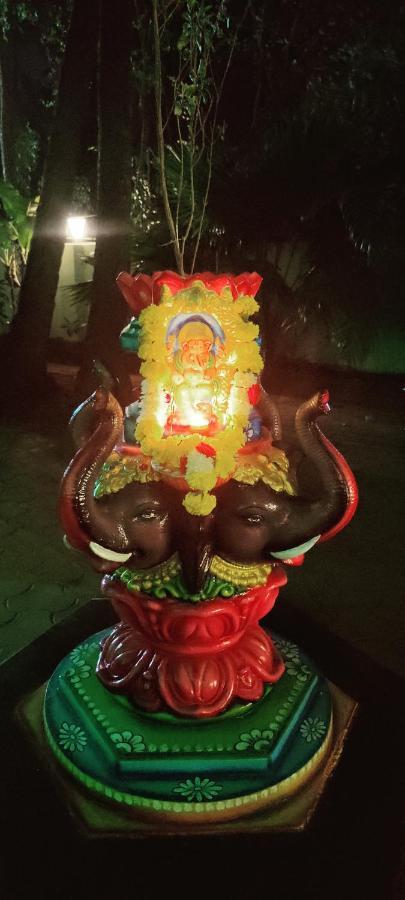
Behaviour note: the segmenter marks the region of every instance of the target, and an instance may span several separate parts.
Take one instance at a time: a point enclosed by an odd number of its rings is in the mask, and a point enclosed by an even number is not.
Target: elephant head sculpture
[[[137,479],[119,484],[119,467],[125,467],[125,448],[120,443],[123,431],[123,416],[120,406],[113,396],[100,388],[76,411],[72,419],[72,429],[79,448],[63,479],[60,504],[61,520],[70,544],[90,556],[95,566],[104,571],[112,571],[120,565],[138,570],[147,570],[170,558],[176,551],[179,555],[186,584],[191,593],[198,591],[208,570],[210,559],[215,555],[238,564],[254,564],[271,560],[294,560],[317,541],[324,541],[333,536],[346,525],[355,512],[357,497],[355,480],[346,462],[317,426],[317,418],[329,411],[327,392],[316,395],[299,407],[296,416],[296,432],[302,451],[317,470],[320,487],[319,496],[314,499],[280,490],[276,490],[260,479],[251,484],[232,479],[216,489],[217,504],[214,511],[206,516],[190,515],[182,504],[182,491],[170,483],[139,467],[146,464],[139,453],[128,459],[137,463]],[[96,487],[103,466],[115,452],[117,474],[115,490],[98,497]],[[119,457],[116,446],[124,451],[124,464]]]

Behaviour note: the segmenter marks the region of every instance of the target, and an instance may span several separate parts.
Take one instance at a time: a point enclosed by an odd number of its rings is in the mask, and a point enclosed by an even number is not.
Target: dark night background
[[[219,102],[212,163],[212,178],[196,269],[230,270],[257,269],[265,278],[261,294],[263,331],[271,360],[284,359],[375,371],[402,372],[404,368],[403,242],[405,226],[404,161],[404,6],[400,3],[281,0],[244,3],[225,3],[220,33],[214,33],[210,68],[199,75],[199,91],[210,91],[211,81],[221,82],[231,45],[232,55]],[[103,226],[120,217],[125,250],[114,247],[112,235],[107,249],[122,268],[147,271],[175,267],[159,186],[154,104],[154,64],[151,4],[126,0],[112,17],[110,6],[82,0],[79,29],[68,31],[72,4],[56,2],[2,3],[1,7],[1,137],[3,180],[3,230],[17,219],[22,204],[39,195],[55,231],[63,212],[96,213]],[[161,44],[167,178],[170,197],[175,199],[179,176],[176,155],[178,118],[170,113],[172,83],[187,22],[196,27],[196,5],[200,10],[199,28],[210,31],[210,4],[168,3],[160,5],[169,17]],[[119,302],[96,270],[90,327],[103,333],[105,356]],[[52,299],[38,298],[32,285],[23,292],[21,318],[30,315],[30,334],[36,322],[37,343],[46,344]],[[196,207],[201,209],[208,164],[204,154],[195,172]],[[5,266],[0,308],[5,332],[12,317],[6,295],[13,275]],[[60,84],[65,106],[58,108],[58,87],[66,44],[74,63]],[[41,251],[43,266],[54,281],[49,241]],[[80,362],[95,349],[88,332],[86,346],[75,350]],[[50,136],[59,129],[59,170]],[[47,350],[60,358],[73,350],[71,344]],[[67,107],[74,76],[78,100],[72,110]],[[108,314],[102,312],[103,292],[110,292]],[[25,351],[25,365],[35,370]],[[185,179],[185,213],[189,184]],[[186,248],[185,269],[191,264]]]

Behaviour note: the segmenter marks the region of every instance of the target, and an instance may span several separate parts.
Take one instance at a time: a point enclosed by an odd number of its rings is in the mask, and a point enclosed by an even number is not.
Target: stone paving
[[[0,663],[5,660],[99,592],[99,579],[88,567],[80,555],[66,550],[62,542],[62,533],[58,525],[56,508],[59,482],[68,457],[66,440],[37,433],[14,423],[5,423],[0,429],[0,532],[1,536],[0,559]]]
[[[347,529],[331,541],[308,553],[303,567],[290,573],[285,595],[299,608],[307,610],[314,619],[392,671],[405,678],[405,529],[404,525],[405,477],[405,420],[403,405],[405,398],[403,393],[400,403],[390,404],[388,397],[385,408],[337,399],[333,406],[333,414],[321,424],[322,429],[348,460],[357,479],[360,497],[357,513]]]
[[[308,554],[304,567],[289,572],[289,583],[279,597],[288,596],[293,605],[309,610],[313,617],[393,671],[405,677],[405,580],[403,574],[403,508],[405,492],[405,420],[402,407],[405,396],[398,379],[369,379],[360,392],[353,389],[353,379],[340,377],[333,386],[334,414],[322,423],[322,427],[348,459],[359,481],[361,501],[357,516],[345,533]],[[0,429],[0,585],[0,663],[4,661],[52,626],[66,618],[77,608],[99,594],[99,578],[80,555],[65,549],[56,510],[59,483],[64,468],[73,453],[66,426],[70,410],[68,398],[51,423],[43,415],[40,428],[5,420]],[[278,398],[285,419],[290,422],[300,398],[284,394]],[[297,395],[310,396],[313,386],[298,379]]]

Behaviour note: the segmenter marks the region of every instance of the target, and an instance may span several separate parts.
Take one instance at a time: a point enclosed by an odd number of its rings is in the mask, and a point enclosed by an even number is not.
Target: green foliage
[[[0,218],[0,252],[3,263],[7,259],[21,257],[21,261],[25,265],[27,258],[32,235],[32,220],[27,216],[28,200],[12,185],[6,182],[0,182],[0,201],[1,205]],[[11,264],[6,261],[6,265]]]
[[[162,122],[162,139],[157,148],[143,143],[146,127],[142,125],[141,144],[134,166],[132,216],[134,229],[132,245],[133,269],[171,267],[174,246],[177,266],[193,271],[200,242],[208,228],[207,205],[213,167],[222,132],[217,123],[218,103],[230,55],[233,50],[225,1],[218,4],[185,0],[182,4],[158,3],[159,24],[157,43],[158,56],[163,72],[159,106]],[[147,13],[137,20],[139,43],[134,54],[134,80],[139,91],[144,120],[149,115],[150,93],[155,87],[156,77],[149,53],[153,30]],[[160,166],[161,159],[166,197],[165,203]]]
[[[39,192],[42,165],[45,157],[59,79],[61,59],[63,55],[72,4],[71,0],[55,0],[51,3],[46,3],[41,0],[26,0],[20,3],[9,0],[0,0],[0,35],[2,39],[1,70],[3,113],[1,126],[7,166],[6,175],[21,192],[30,194]]]
[[[84,337],[85,333],[92,296],[92,281],[68,285],[62,287],[66,306],[70,308],[71,314],[65,315],[62,327],[68,338],[80,337]]]
[[[33,25],[38,25],[38,11],[33,3],[27,2],[13,2],[13,0],[1,0],[0,5],[0,26],[3,37],[7,37],[14,24],[22,25],[26,23]]]
[[[173,254],[163,207],[159,194],[158,179],[158,165],[155,156],[150,152],[149,178],[137,172],[133,175],[132,206],[132,216],[131,261],[132,271],[141,271],[150,272],[172,268],[173,264]],[[206,187],[207,171],[206,161],[202,158],[194,168],[193,182],[195,214],[190,234],[190,238],[196,238],[201,216],[202,218],[200,256],[205,253],[213,226],[208,209],[202,216],[203,210],[204,192]],[[173,207],[176,203],[181,167],[181,161],[173,147],[168,147],[165,156],[165,165],[168,194]],[[189,177],[190,169],[188,164],[183,172],[183,200],[179,213],[179,230],[186,229],[191,213],[190,188]],[[189,258],[186,253],[187,263]]]
[[[70,207],[70,215],[93,215],[95,211],[92,200],[89,180],[84,175],[76,177]]]
[[[164,211],[179,272],[183,272],[186,261],[189,272],[194,270],[203,230],[210,189],[216,145],[222,131],[218,127],[218,111],[224,83],[235,47],[237,27],[231,32],[226,0],[215,4],[202,0],[186,0],[176,8],[178,15],[168,14],[169,6],[154,1],[155,84],[157,139],[157,154]],[[162,82],[162,69],[166,77]]]
[[[4,274],[4,268],[2,265],[2,274],[0,277],[0,334],[7,333],[8,331],[16,311],[16,299]]]
[[[21,284],[25,269],[32,235],[32,222],[27,215],[28,200],[20,194],[14,186],[5,182],[0,182],[0,259],[2,274],[0,278],[0,330],[7,330],[16,314],[18,302],[18,290]]]
[[[18,134],[14,144],[14,165],[16,174],[17,186],[23,193],[28,194],[30,193],[31,186],[35,178],[38,163],[39,151],[39,136],[31,127],[28,122],[23,125]]]
[[[75,284],[63,286],[63,291],[69,304],[75,309],[80,308],[84,306],[88,306],[91,300],[92,284],[91,280],[86,282],[80,282]]]
[[[325,362],[359,366],[368,357],[377,335],[396,333],[403,305],[403,249],[405,222],[405,197],[403,180],[405,69],[403,14],[388,9],[378,12],[367,1],[344,11],[342,2],[284,4],[276,1],[270,8],[266,3],[253,5],[250,34],[246,28],[238,47],[238,63],[230,75],[233,96],[244,97],[237,115],[229,123],[222,167],[215,173],[210,206],[210,219],[216,224],[211,233],[219,269],[255,268],[264,275],[263,316],[273,354],[305,357]],[[273,254],[272,247],[288,246],[293,250],[304,243],[308,247],[306,263],[298,284],[291,284]],[[257,52],[252,51],[252,37],[257,43]]]
[[[369,264],[382,269],[386,275],[393,265],[402,264],[405,239],[405,185],[398,181],[390,181],[375,181],[354,187],[343,196],[341,204],[342,215],[350,238],[358,251],[365,256]]]
[[[205,0],[156,0],[159,19],[163,153],[157,146],[154,121],[156,77],[153,58],[152,4],[137,4],[134,25],[133,74],[135,106],[139,111],[134,140],[132,271],[172,268],[175,241],[184,269],[257,270],[264,274],[263,313],[272,353],[291,356],[322,357],[323,361],[356,364],[366,357],[381,324],[394,322],[393,307],[403,299],[402,257],[405,226],[405,194],[402,170],[404,150],[405,43],[402,11],[376,6],[369,0],[349,5],[343,0],[308,1],[254,0],[243,5]],[[29,8],[42,30],[41,47],[49,68],[41,105],[52,111],[57,67],[68,17],[56,2],[53,24],[51,5],[36,2],[16,4],[0,0],[0,28],[7,18],[8,33],[28,34]],[[36,168],[28,130],[19,168],[32,172]],[[174,229],[169,229],[159,173],[159,156],[163,159],[168,202]],[[89,194],[86,188],[77,195],[80,208],[88,208]],[[74,314],[69,327],[79,327]],[[40,131],[29,122],[33,135]]]

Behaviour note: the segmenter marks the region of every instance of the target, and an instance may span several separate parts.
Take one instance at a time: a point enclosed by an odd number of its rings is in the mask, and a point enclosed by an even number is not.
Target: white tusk
[[[133,553],[120,553],[110,549],[106,548],[99,544],[95,542],[91,541],[89,546],[93,553],[97,556],[108,561],[119,562],[125,562],[130,559]]]
[[[319,540],[321,535],[319,535],[300,545],[295,547],[288,550],[277,552],[271,552],[271,556],[280,559],[292,559],[297,556],[301,555],[307,552]]]

